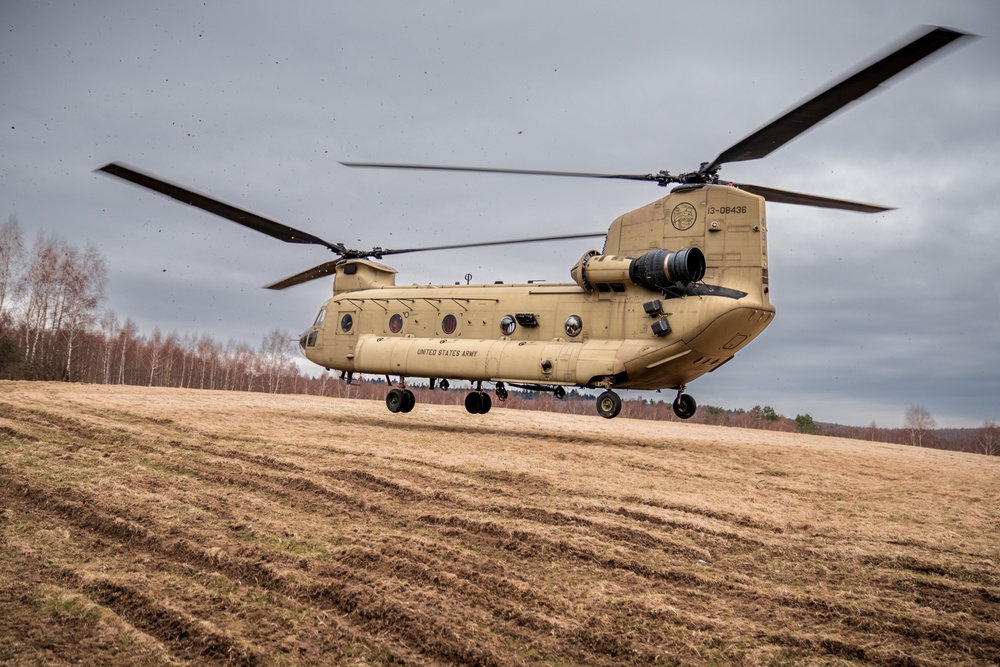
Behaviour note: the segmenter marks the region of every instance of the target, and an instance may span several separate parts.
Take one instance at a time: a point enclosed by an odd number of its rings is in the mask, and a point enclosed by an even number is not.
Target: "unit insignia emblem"
[[[697,213],[695,208],[691,203],[683,202],[675,206],[671,214],[671,224],[679,231],[685,231],[691,228],[697,220]]]

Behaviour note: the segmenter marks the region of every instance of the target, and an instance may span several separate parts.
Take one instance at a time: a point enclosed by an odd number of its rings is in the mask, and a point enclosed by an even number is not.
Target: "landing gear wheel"
[[[403,408],[406,403],[406,397],[403,391],[397,388],[394,388],[389,391],[386,397],[386,405],[390,412],[395,413],[402,411],[404,411]]]
[[[415,397],[412,391],[408,389],[402,389],[403,397],[403,403],[399,411],[405,413],[407,413],[411,411],[415,405]]]
[[[473,391],[468,394],[465,400],[465,406],[467,411],[471,414],[486,414],[492,408],[492,401],[489,395],[484,392],[478,391]]]
[[[697,409],[697,404],[694,398],[688,394],[680,393],[675,399],[672,405],[675,415],[682,419],[689,419],[694,415]]]
[[[607,419],[611,419],[618,415],[622,406],[621,399],[614,391],[606,390],[597,399],[596,406],[598,414]]]

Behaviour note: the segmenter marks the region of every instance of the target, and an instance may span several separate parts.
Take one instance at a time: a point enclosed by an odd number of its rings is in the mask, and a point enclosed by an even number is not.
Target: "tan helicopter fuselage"
[[[364,259],[347,260],[336,268],[333,297],[326,302],[312,327],[299,340],[305,357],[327,369],[389,376],[567,386],[646,389],[679,388],[720,366],[756,337],[773,320],[774,310],[769,299],[765,208],[763,198],[727,185],[685,187],[616,219],[610,227],[603,252],[590,251],[572,268],[573,283],[395,286],[395,269]],[[668,250],[677,253],[691,247],[703,255],[704,278],[684,284],[660,277],[665,287],[636,280],[634,262],[651,251]],[[668,252],[649,256],[661,265]]]

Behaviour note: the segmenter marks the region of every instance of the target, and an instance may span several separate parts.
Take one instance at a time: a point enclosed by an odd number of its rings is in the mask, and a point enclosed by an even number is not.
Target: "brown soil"
[[[420,405],[409,415],[388,413],[380,403],[311,397],[38,383],[0,383],[0,664],[63,664],[611,665],[630,664],[737,665],[984,665],[1000,663],[1000,460],[982,456],[793,434],[495,409],[487,416],[470,416],[460,407]]]

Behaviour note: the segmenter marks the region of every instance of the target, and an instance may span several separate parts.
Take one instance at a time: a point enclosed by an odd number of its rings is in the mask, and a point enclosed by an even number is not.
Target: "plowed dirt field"
[[[469,665],[838,665],[987,665],[1000,663],[1000,461],[988,457],[790,434],[495,409],[486,416],[469,416],[462,407],[418,405],[411,414],[391,414],[378,402],[169,389],[0,382],[0,664]]]

